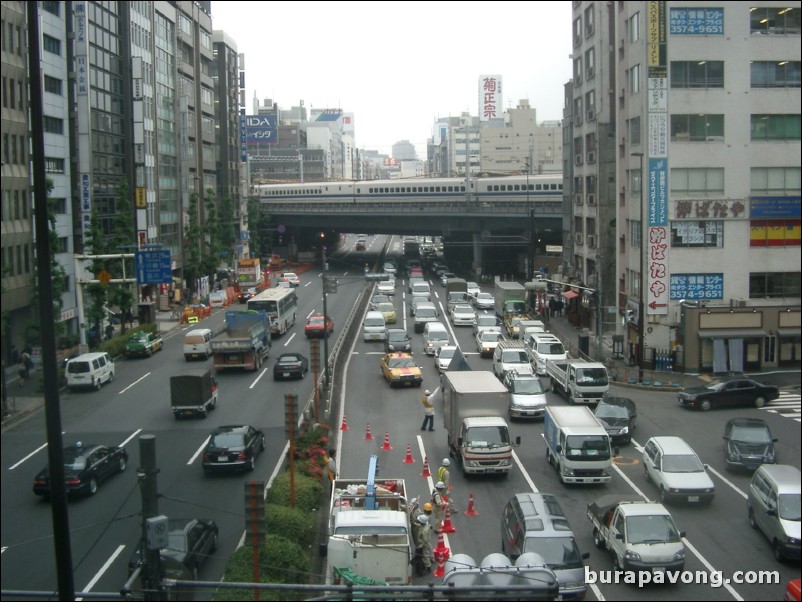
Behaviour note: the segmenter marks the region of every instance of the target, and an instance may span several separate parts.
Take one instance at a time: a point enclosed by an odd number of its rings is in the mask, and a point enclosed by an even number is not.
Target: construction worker
[[[431,529],[429,522],[429,516],[424,513],[420,513],[415,519],[412,524],[413,538],[416,548],[416,553],[420,550],[421,559],[426,573],[431,571],[432,558]]]
[[[429,431],[433,431],[434,418],[435,412],[433,404],[430,402],[429,397],[432,393],[427,389],[424,393],[422,400],[422,404],[424,409],[424,420],[421,426],[421,431],[426,430],[427,426]]]
[[[435,520],[434,528],[436,532],[440,532],[444,520],[446,508],[448,504],[447,498],[444,496],[445,492],[445,485],[442,481],[438,481],[432,493],[432,503]]]
[[[449,470],[450,464],[450,458],[444,458],[441,463],[441,465],[438,470],[437,476],[438,480],[444,483],[446,493],[450,490],[450,474]]]
[[[326,468],[328,475],[329,480],[332,485],[337,476],[336,449],[331,448],[329,451],[327,456],[324,452],[324,459],[326,464]]]

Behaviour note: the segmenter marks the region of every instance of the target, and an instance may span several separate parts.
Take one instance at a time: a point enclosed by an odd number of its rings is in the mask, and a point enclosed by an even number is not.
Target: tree
[[[188,215],[188,225],[185,230],[184,241],[184,275],[188,283],[190,283],[190,289],[197,291],[198,287],[197,280],[201,274],[201,264],[202,254],[201,247],[203,231],[199,223],[199,195],[193,192],[190,196],[189,200]]]
[[[213,282],[221,260],[220,227],[220,220],[218,216],[216,202],[216,197],[212,189],[207,189],[205,198],[206,218],[202,230],[206,242],[201,262],[201,273],[209,277],[209,281]]]
[[[272,234],[269,230],[271,224],[271,220],[270,216],[262,213],[260,201],[258,197],[249,197],[247,202],[248,218],[248,228],[250,239],[250,250],[252,255],[256,257],[264,257],[269,253],[272,247]]]
[[[224,256],[229,257],[234,254],[234,248],[239,240],[239,223],[236,215],[234,203],[228,194],[222,197],[220,205],[219,234],[219,239],[222,250],[227,253]]]
[[[129,188],[127,180],[123,179],[117,189],[115,213],[112,223],[110,242],[111,252],[128,253],[135,248],[136,234],[131,205]],[[109,304],[120,309],[121,333],[125,332],[125,316],[132,310],[134,299],[134,294],[129,284],[123,283],[109,288],[108,295]],[[114,277],[122,278],[122,262],[125,262],[125,274],[129,277],[135,273],[134,259],[122,259],[120,262],[116,261],[112,263],[113,270],[111,272]]]

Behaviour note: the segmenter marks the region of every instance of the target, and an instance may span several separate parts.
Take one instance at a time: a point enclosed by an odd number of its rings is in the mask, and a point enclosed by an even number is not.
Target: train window
[[[542,190],[542,186],[541,184],[537,184],[535,187],[536,190]]]
[[[514,189],[515,191],[519,191],[520,189],[520,185],[514,185]]]
[[[549,185],[551,186],[551,190],[557,190],[557,186],[558,185],[554,184]]]

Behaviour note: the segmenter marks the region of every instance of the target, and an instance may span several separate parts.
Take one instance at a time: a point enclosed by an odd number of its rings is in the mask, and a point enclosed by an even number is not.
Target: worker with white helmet
[[[432,559],[431,528],[428,514],[420,513],[412,522],[412,529],[413,539],[416,549],[419,548],[423,564],[426,572],[431,570]]]
[[[447,494],[450,488],[450,474],[449,470],[450,464],[450,459],[446,457],[441,462],[437,475],[438,480],[444,483],[445,487],[445,492],[447,496]]]
[[[442,481],[438,481],[435,485],[435,488],[432,493],[432,502],[435,521],[434,530],[439,532],[442,526],[445,516],[445,510],[448,502],[445,496],[445,485]]]
[[[427,388],[424,393],[422,400],[422,404],[424,409],[424,419],[421,428],[422,431],[427,429],[427,425],[429,431],[434,431],[434,418],[435,412],[433,404],[429,400],[431,393]]]

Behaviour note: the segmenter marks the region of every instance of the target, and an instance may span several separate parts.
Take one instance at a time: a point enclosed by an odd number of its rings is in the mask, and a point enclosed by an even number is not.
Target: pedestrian
[[[450,464],[450,459],[445,457],[442,461],[437,474],[438,481],[442,482],[445,486],[445,490],[447,493],[450,489],[450,474],[449,470]]]
[[[557,303],[554,298],[555,297],[551,297],[548,302],[549,316],[549,317],[553,317],[556,316],[557,307]]]
[[[336,453],[336,449],[331,448],[329,451],[327,457],[324,453],[324,455],[329,480],[332,485],[337,476]]]
[[[18,363],[19,385],[21,387],[23,386],[27,377],[27,370],[23,359],[21,357],[18,362]]]
[[[424,393],[422,400],[422,404],[424,409],[424,419],[420,430],[426,430],[427,426],[429,431],[434,431],[434,418],[435,412],[433,404],[430,402],[429,398],[431,394],[427,388]]]
[[[422,513],[415,518],[412,524],[413,540],[417,549],[420,549],[421,559],[423,563],[425,572],[431,572],[432,557],[431,530],[429,515]]]
[[[25,348],[23,352],[20,357],[21,364],[24,366],[25,378],[27,380],[30,376],[30,370],[32,366],[32,361],[30,353],[29,348]]]
[[[557,300],[557,311],[560,318],[563,314],[563,312],[565,304],[562,298],[561,298]]]
[[[442,481],[438,481],[432,493],[432,503],[435,520],[434,528],[436,532],[440,531],[444,520],[446,507],[448,503],[446,498],[444,497],[445,489],[445,485]]]

